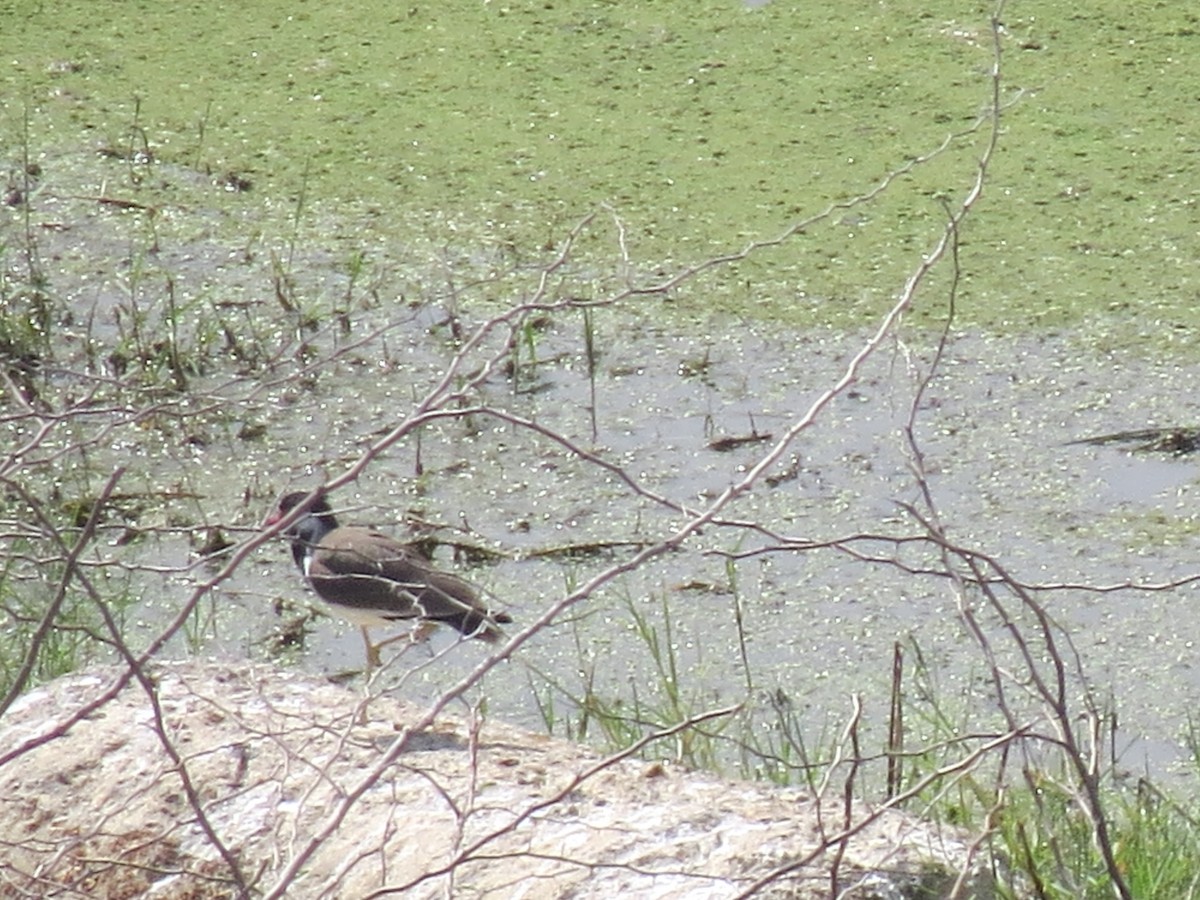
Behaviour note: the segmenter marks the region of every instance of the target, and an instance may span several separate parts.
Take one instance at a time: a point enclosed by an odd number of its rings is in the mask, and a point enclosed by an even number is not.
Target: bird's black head
[[[310,517],[317,519],[323,530],[328,531],[337,527],[337,522],[323,492],[310,499],[309,492],[300,491],[287,494],[280,500],[276,509],[266,520],[264,524],[269,527],[280,521],[298,507],[304,507]],[[298,523],[287,530],[287,534],[294,534],[298,527]],[[299,521],[304,522],[305,518]]]
[[[280,501],[278,507],[278,517],[281,518],[285,516],[297,507],[302,505],[309,496],[310,492],[299,491],[287,494]],[[332,511],[324,493],[320,493],[308,502],[307,509],[310,514],[320,516],[332,516]]]
[[[323,492],[309,500],[309,492],[293,492],[284,496],[280,501],[277,508],[267,519],[265,523],[268,527],[280,521],[298,507],[303,507],[308,513],[284,531],[284,535],[291,540],[293,558],[303,572],[305,568],[305,558],[313,547],[327,534],[339,526]]]

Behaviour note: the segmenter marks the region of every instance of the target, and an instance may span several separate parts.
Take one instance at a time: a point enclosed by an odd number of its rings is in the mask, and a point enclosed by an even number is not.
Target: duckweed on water
[[[825,8],[809,4],[487,3],[426,5],[258,3],[233,15],[217,6],[76,1],[14,8],[0,14],[0,48],[6,61],[0,122],[9,155],[28,115],[30,146],[41,155],[84,144],[188,167],[224,190],[248,189],[286,218],[303,192],[308,209],[331,209],[343,224],[320,220],[328,238],[349,225],[359,246],[429,237],[434,245],[488,245],[526,256],[601,202],[611,204],[627,222],[626,247],[639,266],[693,262],[764,236],[873,186],[883,175],[967,128],[990,103],[993,56],[987,5],[902,2]],[[1198,130],[1187,61],[1197,55],[1198,14],[1184,3],[1137,7],[1109,0],[1088,7],[1056,0],[1045,4],[1009,3],[1002,10],[1004,133],[989,191],[963,239],[962,320],[1012,331],[1093,325],[1097,339],[1177,347],[1196,324],[1195,216]],[[809,324],[859,324],[894,294],[910,262],[945,221],[939,196],[959,193],[972,175],[981,137],[965,136],[877,203],[852,211],[680,299],[688,305]]]

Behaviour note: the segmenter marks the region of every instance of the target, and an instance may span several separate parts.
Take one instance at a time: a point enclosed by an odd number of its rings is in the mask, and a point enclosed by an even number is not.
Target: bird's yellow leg
[[[383,639],[377,644],[373,645],[375,656],[375,664],[379,665],[379,649],[389,644],[399,641],[406,641],[411,645],[421,644],[428,640],[437,627],[437,623],[418,619],[413,626],[406,632],[399,633]]]
[[[365,627],[360,627],[366,649],[366,667],[365,674],[368,678],[374,670],[382,667],[382,663],[379,650],[388,641],[386,640],[378,644],[372,644],[369,637],[368,629]]]

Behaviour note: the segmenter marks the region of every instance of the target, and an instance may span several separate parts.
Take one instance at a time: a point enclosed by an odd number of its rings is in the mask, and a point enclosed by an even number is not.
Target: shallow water
[[[940,20],[900,4],[830,16],[803,5],[595,8],[428,7],[401,21],[261,4],[251,20],[206,8],[111,5],[100,27],[91,2],[5,11],[0,43],[10,40],[1,109],[10,192],[1,243],[6,303],[34,280],[26,250],[36,249],[58,312],[44,390],[68,415],[18,472],[54,507],[95,493],[115,464],[130,466],[121,520],[106,523],[97,565],[137,596],[138,634],[149,640],[210,569],[188,562],[204,527],[249,535],[280,491],[343,473],[385,429],[403,420],[461,346],[449,322],[467,329],[535,294],[568,229],[605,201],[618,213],[585,229],[546,297],[600,299],[762,236],[874,185],[882,175],[973,121],[989,99],[986,19],[973,4]],[[1181,249],[1194,234],[1194,88],[1182,73],[1197,33],[1180,10],[1105,4],[1085,13],[1066,3],[1010,7],[1003,37],[1006,85],[1023,96],[1009,111],[986,197],[963,233],[959,315],[945,361],[920,403],[915,432],[939,515],[951,539],[995,557],[1036,593],[1073,641],[1102,704],[1110,695],[1124,730],[1159,762],[1168,759],[1194,699],[1194,466],[1189,462],[1066,443],[1089,434],[1196,422],[1196,260]],[[911,640],[935,667],[947,703],[979,704],[979,660],[944,576],[907,572],[939,564],[931,549],[894,540],[923,533],[903,506],[922,501],[902,431],[947,302],[944,273],[921,294],[913,316],[844,393],[793,441],[773,475],[795,463],[795,477],[757,487],[726,510],[723,523],[607,586],[529,642],[480,689],[495,715],[539,725],[549,696],[565,721],[583,690],[651,707],[663,702],[663,680],[636,617],[673,646],[686,699],[693,707],[748,695],[771,727],[770,698],[786,697],[812,728],[841,720],[858,691],[874,724],[884,717],[894,642]],[[514,383],[498,372],[471,401],[530,419],[611,463],[678,507],[701,508],[755,463],[769,441],[716,452],[712,440],[782,434],[839,375],[945,220],[939,197],[962,193],[981,149],[975,136],[885,195],[748,261],[595,311],[596,371],[589,373],[582,312],[555,312],[524,337],[519,361],[542,363]],[[438,562],[473,577],[526,624],[576,584],[679,526],[684,517],[549,439],[493,415],[436,420],[381,454],[337,500],[347,517],[404,533],[413,518],[434,524],[440,537],[497,550],[500,561],[473,569],[443,549]],[[262,550],[206,601],[174,651],[267,656],[278,602],[308,597],[281,545]],[[483,658],[484,648],[438,636],[431,665],[418,647],[391,671],[404,693],[431,698]],[[296,663],[323,673],[361,665],[357,632],[322,620],[314,625]],[[183,395],[165,388],[168,336],[196,362]],[[537,555],[551,548],[600,542],[621,545],[596,556]],[[152,156],[104,157],[142,135]],[[53,453],[94,436],[97,445],[63,459]],[[31,422],[8,419],[11,435],[28,440]],[[1173,589],[1086,590],[1134,582]]]
[[[894,642],[914,642],[937,669],[944,701],[979,704],[979,650],[969,641],[945,577],[907,573],[898,566],[937,566],[929,550],[895,548],[886,539],[922,533],[900,507],[920,500],[901,432],[913,390],[904,355],[895,345],[876,357],[853,387],[790,448],[797,476],[772,488],[761,485],[726,511],[726,518],[769,528],[775,539],[736,525],[712,526],[679,550],[611,584],[529,642],[512,663],[490,674],[483,692],[494,715],[536,726],[542,721],[531,695],[548,691],[546,676],[578,696],[589,682],[603,696],[661,703],[661,676],[635,625],[635,611],[666,637],[667,620],[684,690],[695,704],[751,697],[787,696],[814,730],[847,713],[850,693],[860,693],[875,724],[885,715]],[[998,560],[1019,582],[1049,586],[1035,595],[1074,643],[1099,705],[1114,704],[1128,740],[1148,738],[1123,760],[1136,769],[1146,751],[1162,766],[1200,687],[1189,661],[1200,631],[1192,584],[1156,591],[1093,591],[1123,582],[1162,584],[1195,577],[1195,465],[1187,459],[1135,459],[1116,449],[1065,445],[1067,440],[1186,410],[1194,368],[1085,358],[1065,340],[1020,341],[964,336],[952,340],[947,366],[926,394],[917,429],[932,494],[950,538]],[[612,461],[647,488],[692,508],[715,496],[758,458],[758,443],[725,453],[707,448],[716,435],[783,431],[838,374],[858,342],[853,336],[739,328],[711,340],[625,322],[608,331],[596,386],[597,438],[590,435],[588,378],[578,358],[544,372],[536,394],[514,396],[504,382],[489,387],[486,402],[532,419]],[[420,451],[427,476],[414,488],[412,445],[396,448],[340,500],[360,520],[393,527],[404,510],[470,529],[468,538],[505,554],[497,564],[466,571],[515,616],[518,629],[612,558],[528,558],[529,553],[570,544],[658,540],[682,521],[676,512],[635,496],[607,474],[534,435],[483,420],[467,434],[455,423],[425,433]],[[324,385],[325,452],[361,439],[364,424],[352,411],[387,408],[392,391],[386,383],[364,386],[349,373]],[[317,626],[304,666],[330,672],[360,665],[362,650],[356,631],[326,623]],[[483,648],[468,644],[405,678],[401,692],[432,697],[482,658]],[[279,547],[237,582],[251,597],[304,596],[288,556]],[[578,344],[570,327],[541,335],[547,357]],[[708,356],[704,377],[680,372],[699,352]],[[782,542],[831,544],[823,549],[770,549]],[[418,648],[399,661],[398,672],[427,659]],[[1032,632],[1033,622],[1014,606],[1013,616]],[[453,642],[443,634],[431,646],[439,652]],[[353,402],[337,401],[355,383]],[[918,360],[930,351],[907,346]]]

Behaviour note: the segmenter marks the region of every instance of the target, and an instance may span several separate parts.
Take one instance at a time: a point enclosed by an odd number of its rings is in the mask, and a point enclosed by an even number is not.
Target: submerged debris
[[[1111,444],[1137,444],[1131,448],[1135,452],[1168,453],[1177,456],[1190,454],[1200,449],[1200,427],[1168,427],[1125,431],[1071,441],[1068,445],[1086,445],[1101,446]]]
[[[760,433],[756,432],[746,435],[730,435],[710,440],[708,444],[708,449],[718,452],[730,452],[744,445],[773,440],[773,433]]]

